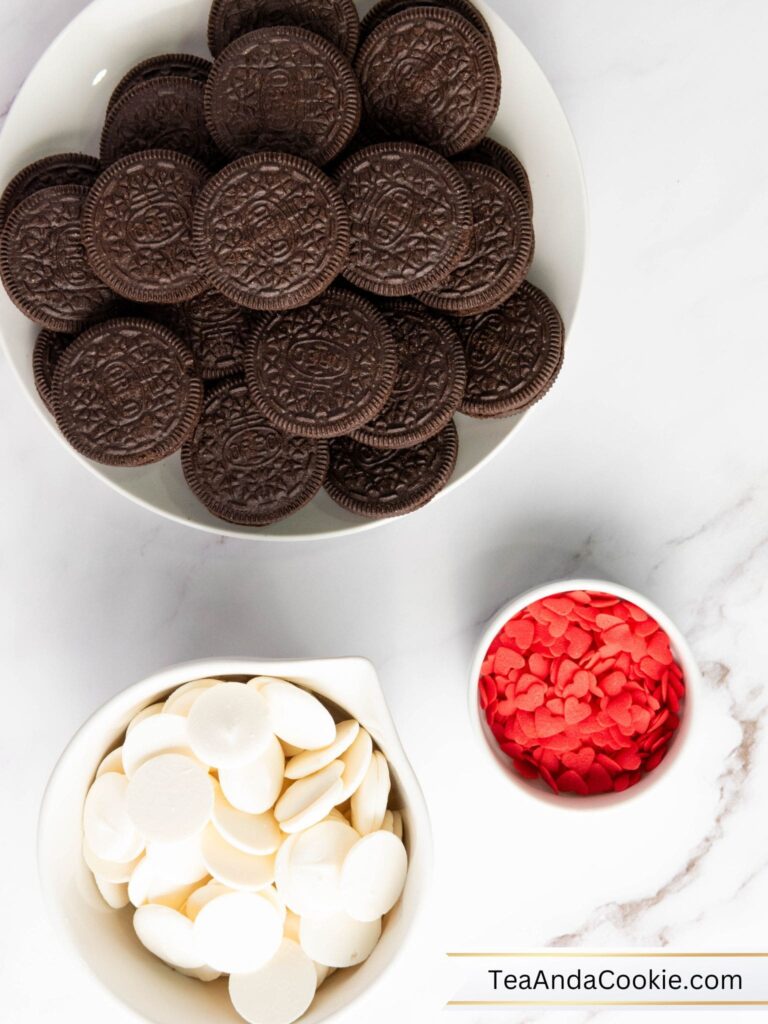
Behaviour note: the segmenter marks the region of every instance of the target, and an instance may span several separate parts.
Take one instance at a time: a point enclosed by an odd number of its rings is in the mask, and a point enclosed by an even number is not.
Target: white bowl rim
[[[39,883],[48,915],[67,951],[81,963],[103,992],[133,1020],[146,1024],[147,1018],[123,1001],[92,966],[73,937],[51,873],[44,865],[56,843],[56,837],[49,829],[49,808],[56,800],[57,782],[66,774],[71,762],[77,763],[80,744],[93,733],[104,732],[125,711],[139,703],[149,703],[162,694],[192,679],[258,675],[273,675],[288,679],[309,676],[315,666],[356,666],[369,673],[374,684],[360,698],[369,702],[371,715],[380,714],[388,735],[383,743],[374,737],[390,761],[393,751],[397,757],[397,773],[402,782],[413,833],[415,820],[418,824],[418,868],[421,884],[418,900],[401,941],[384,966],[365,987],[346,1002],[343,1010],[367,1000],[404,956],[418,934],[432,876],[433,838],[429,813],[422,789],[401,741],[373,663],[365,657],[351,655],[335,657],[280,658],[236,656],[210,657],[172,664],[123,689],[104,702],[79,726],[62,751],[51,772],[42,797],[38,813],[36,855]],[[340,1011],[332,1010],[322,1018],[322,1022],[334,1020]],[[344,708],[333,696],[329,700]]]
[[[655,602],[629,587],[606,580],[579,578],[566,578],[535,586],[507,602],[493,615],[485,628],[473,659],[469,679],[468,707],[472,731],[488,762],[509,782],[530,799],[567,811],[583,813],[603,811],[647,797],[660,781],[675,774],[686,746],[693,720],[701,681],[701,674],[689,644],[677,626]],[[577,590],[606,593],[635,604],[654,618],[669,636],[673,651],[683,670],[686,689],[684,707],[679,726],[668,752],[662,763],[634,786],[624,791],[582,797],[556,794],[546,787],[525,779],[506,763],[506,755],[497,747],[487,726],[479,704],[478,687],[481,666],[491,642],[505,623],[530,604],[549,596]]]
[[[66,442],[42,403],[23,379],[12,355],[4,332],[0,329],[0,346],[22,391],[46,426],[84,468],[112,490],[140,507],[169,521],[216,536],[224,536],[247,540],[283,543],[328,540],[361,534],[408,517],[399,516],[379,519],[366,519],[332,530],[307,531],[300,534],[280,534],[245,528],[230,524],[223,520],[215,523],[202,522],[187,518],[182,514],[161,506],[122,486],[117,480],[103,474],[102,468],[73,449]],[[567,333],[571,335],[581,307],[590,252],[591,216],[583,161],[570,120],[544,70],[504,16],[488,6],[487,0],[473,0],[489,22],[501,22],[524,50],[548,86],[557,103],[565,128],[564,139],[574,153],[583,220],[583,234],[581,250],[581,272]],[[441,499],[469,480],[503,450],[522,427],[523,422],[539,412],[538,404],[518,415],[516,425],[489,451],[456,479],[452,479],[430,504]],[[93,0],[63,27],[33,65],[9,109],[9,116],[25,89],[27,81],[44,65],[51,51],[60,46],[64,38],[81,20],[85,21],[91,8],[106,0]]]

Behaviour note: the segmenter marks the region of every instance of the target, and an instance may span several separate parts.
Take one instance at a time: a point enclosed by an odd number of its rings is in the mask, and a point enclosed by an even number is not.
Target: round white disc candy
[[[318,699],[308,692],[289,682],[274,680],[260,686],[258,692],[267,703],[272,731],[281,739],[295,746],[308,750],[313,750],[323,748],[333,743],[336,735],[336,726],[330,713]]]
[[[271,811],[258,814],[248,814],[233,807],[226,799],[219,785],[215,789],[215,794],[212,818],[214,826],[227,842],[246,853],[261,855],[273,854],[278,848],[284,838]]]
[[[130,733],[139,723],[162,712],[164,706],[164,702],[159,702],[149,706],[138,712],[127,726],[126,733]]]
[[[231,893],[234,891],[227,887],[216,881],[211,881],[194,890],[189,896],[183,908],[183,912],[192,921],[194,921],[202,908],[213,899],[223,895]]]
[[[276,875],[280,896],[297,915],[320,916],[342,909],[340,882],[342,868],[347,856],[359,840],[359,836],[348,824],[335,821],[325,820],[307,830],[296,835],[288,850],[280,871]]]
[[[203,834],[201,847],[203,859],[214,879],[233,889],[251,891],[257,891],[271,884],[275,877],[275,854],[262,856],[246,853],[227,842],[213,825],[208,825]]]
[[[359,921],[374,921],[386,914],[396,904],[402,893],[407,873],[408,860],[404,845],[394,834],[384,831],[377,831],[369,834],[356,842],[348,852],[341,871],[339,888],[343,908],[347,914]]]
[[[126,883],[115,883],[99,876],[94,876],[96,885],[102,897],[109,907],[116,910],[121,909],[129,904],[128,887]]]
[[[146,904],[162,905],[180,911],[195,888],[195,884],[182,884],[173,880],[169,880],[154,870],[147,858],[143,857],[133,870],[127,885],[129,901],[137,908]]]
[[[143,851],[139,856],[128,862],[121,862],[106,860],[98,857],[89,846],[84,837],[82,847],[83,859],[93,874],[113,883],[127,883],[136,867],[143,858]]]
[[[360,728],[359,723],[354,720],[347,720],[336,725],[336,735],[334,740],[330,745],[318,750],[306,750],[290,759],[285,769],[285,777],[292,780],[300,779],[320,770],[334,760],[339,758],[352,744],[358,735]]]
[[[342,777],[343,791],[341,802],[348,800],[361,784],[369,768],[373,753],[373,745],[371,737],[362,727],[351,745],[341,758],[344,768]]]
[[[392,832],[401,840],[403,840],[404,833],[402,813],[396,810],[392,812]]]
[[[300,928],[300,917],[294,913],[289,909],[287,909],[284,925],[284,937],[291,939],[297,943],[300,942],[299,934]]]
[[[128,784],[127,807],[131,820],[148,841],[177,842],[199,834],[210,818],[213,806],[213,781],[204,766],[192,758],[178,754],[162,754],[142,764]],[[162,716],[166,720],[185,721],[175,716]]]
[[[269,900],[255,893],[238,892],[220,896],[211,900],[197,914],[193,927],[196,948],[204,963],[222,972],[233,974],[258,970],[275,955],[283,938],[283,922],[278,912]]]
[[[251,814],[260,814],[271,809],[280,795],[284,779],[285,758],[281,744],[274,735],[270,735],[264,748],[256,758],[244,764],[219,770],[219,779],[222,790],[229,803],[238,810]]]
[[[196,969],[188,969],[176,968],[177,972],[191,978],[207,983],[214,981],[221,977],[221,973],[210,967],[206,966]]]
[[[105,756],[98,768],[96,774],[96,778],[108,772],[114,772],[120,774],[124,774],[122,758],[122,745]]]
[[[221,680],[207,678],[203,678],[186,683],[176,689],[166,700],[163,710],[164,713],[187,714],[191,706],[203,690],[211,688],[219,684]],[[186,710],[175,710],[176,705],[180,703],[181,707],[186,706]],[[186,697],[194,692],[195,696],[190,703]]]
[[[272,738],[267,705],[258,692],[240,683],[225,682],[206,690],[193,705],[186,720],[191,746],[195,753],[204,763],[220,769],[245,764],[256,759]]]
[[[339,792],[343,766],[342,761],[334,761],[317,773],[292,783],[285,791],[275,806],[275,818],[281,823],[295,817],[326,796],[330,791]],[[334,800],[322,816],[328,813],[336,801]]]
[[[141,853],[144,847],[144,839],[129,814],[127,802],[128,780],[124,775],[113,772],[108,772],[95,779],[86,797],[83,814],[83,832],[90,849],[100,858],[111,861],[120,862],[130,861]]]
[[[189,838],[175,842],[151,842],[147,844],[146,857],[154,872],[179,885],[189,885],[202,882],[209,874],[201,853],[201,838],[198,833]]]
[[[259,970],[246,974],[233,974],[229,980],[229,993],[235,1010],[250,1024],[292,1024],[306,1012],[314,998],[317,985],[317,975],[312,961],[295,942],[285,938],[271,961]]]
[[[300,925],[300,939],[302,948],[312,960],[330,967],[346,968],[354,966],[366,960],[378,943],[381,933],[381,920],[370,922],[357,922],[342,911],[335,914],[314,918],[302,917]]]
[[[362,836],[381,829],[387,809],[390,787],[389,769],[386,760],[381,752],[377,751],[373,754],[369,768],[361,784],[351,798],[352,825]]]
[[[188,741],[186,719],[179,716],[158,714],[144,719],[126,734],[123,746],[123,761],[125,773],[131,778],[140,766],[149,760],[163,753],[175,753],[194,757]]]
[[[185,916],[169,907],[148,904],[135,910],[133,920],[134,928],[139,939],[148,950],[171,966],[187,969],[202,968],[205,964],[205,959],[201,958],[194,942],[192,924]]]
[[[278,912],[284,928],[287,912],[287,908],[279,895],[274,885],[271,885],[259,891],[259,895],[268,900],[275,908]]]

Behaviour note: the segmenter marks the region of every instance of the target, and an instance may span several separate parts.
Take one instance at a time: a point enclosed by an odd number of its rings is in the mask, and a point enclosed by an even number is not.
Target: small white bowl
[[[71,151],[98,152],[98,141],[109,96],[121,77],[139,60],[161,53],[190,52],[209,57],[204,33],[211,0],[94,0],[68,25],[32,70],[10,110],[0,137],[0,189],[27,163],[51,153]],[[510,26],[481,0],[475,0],[495,34],[504,88],[499,113],[490,135],[512,148],[528,168],[534,190],[536,251],[529,279],[552,297],[570,334],[581,290],[587,243],[587,201],[580,160],[565,114],[543,71]],[[215,533],[260,540],[284,541],[346,535],[376,528],[391,520],[368,520],[339,508],[324,491],[295,515],[265,528],[232,525],[215,518],[196,498],[185,482],[178,453],[160,463],[137,468],[117,468],[98,465],[79,454],[66,443],[35,389],[30,355],[39,329],[24,317],[0,288],[0,339],[21,386],[68,453],[113,489],[152,511],[180,523]],[[501,419],[479,420],[457,415],[460,444],[456,470],[440,498],[469,478],[509,441],[528,414]],[[357,0],[363,14],[374,0]]]
[[[430,823],[423,795],[401,744],[372,664],[362,658],[274,661],[222,657],[173,666],[129,688],[110,700],[81,727],[62,755],[50,779],[41,808],[38,839],[39,870],[45,900],[66,941],[110,993],[132,1013],[132,1020],[167,1024],[243,1024],[230,1003],[225,980],[205,984],[175,972],[145,950],[135,936],[130,910],[114,911],[106,906],[82,857],[82,813],[85,797],[102,756],[116,744],[135,714],[190,679],[209,677],[244,680],[256,675],[272,675],[296,681],[360,721],[389,760],[396,804],[402,808],[410,867],[402,899],[388,917],[379,944],[369,959],[359,967],[334,974],[321,988],[301,1024],[320,1024],[368,993],[389,974],[411,936],[431,875],[432,846]]]
[[[473,661],[469,681],[469,709],[472,728],[490,764],[529,797],[563,809],[576,810],[591,810],[608,808],[647,795],[656,784],[671,777],[676,771],[684,754],[692,725],[701,678],[699,670],[689,645],[679,630],[663,611],[646,597],[626,587],[606,581],[573,579],[552,582],[527,591],[502,607],[489,623],[482,637]],[[482,664],[489,646],[504,624],[532,603],[550,596],[576,590],[605,593],[635,604],[656,620],[669,637],[673,653],[682,668],[686,691],[680,724],[664,760],[633,787],[620,793],[607,793],[584,797],[567,794],[557,795],[542,781],[526,779],[515,770],[510,759],[498,746],[479,703],[478,681]]]

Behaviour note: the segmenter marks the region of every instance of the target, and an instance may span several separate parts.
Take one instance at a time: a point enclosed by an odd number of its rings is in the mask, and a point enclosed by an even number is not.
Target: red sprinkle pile
[[[573,591],[538,600],[506,623],[491,644],[483,662],[479,684],[479,701],[501,750],[510,757],[518,773],[529,779],[541,779],[556,793],[569,793],[583,796],[627,790],[660,764],[680,723],[680,710],[685,690],[682,671],[672,654],[668,637],[657,622],[636,605],[608,594]]]

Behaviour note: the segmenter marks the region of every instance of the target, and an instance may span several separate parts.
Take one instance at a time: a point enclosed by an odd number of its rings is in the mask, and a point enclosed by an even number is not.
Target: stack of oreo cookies
[[[99,159],[78,154],[51,155],[18,173],[0,199],[0,274],[10,298],[43,329],[32,354],[37,388],[68,441],[88,458],[113,466],[142,466],[178,452],[191,489],[215,516],[241,525],[265,526],[297,511],[324,486],[336,503],[363,517],[402,515],[426,504],[450,480],[458,455],[455,413],[484,418],[515,415],[537,401],[552,385],[563,359],[563,324],[548,297],[525,280],[534,254],[531,189],[524,167],[510,151],[487,136],[499,108],[501,78],[492,31],[470,0],[381,0],[361,23],[353,0],[214,0],[207,35],[213,61],[190,55],[160,55],[141,62],[118,83],[108,104]]]

